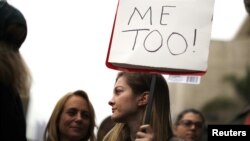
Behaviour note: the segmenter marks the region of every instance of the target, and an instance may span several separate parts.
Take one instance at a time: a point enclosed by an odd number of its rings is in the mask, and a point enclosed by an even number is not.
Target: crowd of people
[[[86,92],[82,90],[78,90],[74,92],[70,92],[63,96],[57,103],[48,122],[47,126],[44,133],[44,141],[96,141],[113,141],[117,140],[122,141],[188,141],[202,141],[202,139],[205,127],[205,119],[200,111],[193,109],[188,109],[180,113],[172,127],[170,108],[169,91],[167,82],[161,74],[156,74],[136,72],[118,72],[113,91],[113,96],[108,103],[111,107],[112,111],[111,115],[104,119],[98,128],[97,139],[94,133],[94,130],[97,126],[95,122],[95,112]],[[152,81],[155,77],[155,84],[152,99],[152,110],[149,117],[149,122],[145,122],[148,110],[148,105],[150,101],[151,85]]]
[[[204,116],[199,110],[193,109],[184,109],[178,116],[173,124],[171,119],[169,89],[167,82],[161,74],[134,72],[121,72],[118,73],[113,90],[113,96],[107,103],[111,106],[112,112],[102,123],[98,129],[97,138],[94,132],[96,126],[95,117],[95,110],[85,91],[79,90],[65,94],[57,103],[47,124],[44,134],[44,141],[123,141],[200,141],[204,140],[206,125]],[[17,141],[27,141],[26,134],[26,126],[25,117],[20,96],[29,94],[30,84],[31,77],[28,68],[23,60],[19,50],[27,35],[27,27],[25,18],[19,10],[9,4],[5,1],[0,1],[0,92],[0,110],[2,114],[0,116],[0,135],[3,140]],[[250,14],[250,0],[244,0],[246,9]],[[155,79],[154,89],[152,93],[151,86],[153,79]]]

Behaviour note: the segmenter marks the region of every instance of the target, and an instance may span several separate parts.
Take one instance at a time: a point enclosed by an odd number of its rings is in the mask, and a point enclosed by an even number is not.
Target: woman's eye
[[[76,111],[73,111],[71,110],[67,112],[70,116],[74,116],[76,113]]]
[[[90,116],[91,115],[87,112],[83,112],[82,115],[83,118],[88,119]]]
[[[122,92],[122,90],[120,89],[115,89],[114,92],[116,94],[118,94]]]

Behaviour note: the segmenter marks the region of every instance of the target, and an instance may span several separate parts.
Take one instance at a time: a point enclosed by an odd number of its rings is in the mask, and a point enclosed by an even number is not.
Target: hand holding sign
[[[181,73],[206,72],[211,32],[214,0],[135,0],[120,0],[117,11],[106,63],[108,67],[115,69],[142,70],[145,71],[156,72],[171,73],[176,72]]]

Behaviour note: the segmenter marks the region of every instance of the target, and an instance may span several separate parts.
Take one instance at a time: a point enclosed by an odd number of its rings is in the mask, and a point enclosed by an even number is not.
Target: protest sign
[[[108,52],[106,62],[107,67],[119,70],[125,70],[157,72],[173,74],[179,73],[184,74],[190,74],[200,72],[206,73],[209,50],[213,14],[214,0],[119,0],[114,23]]]

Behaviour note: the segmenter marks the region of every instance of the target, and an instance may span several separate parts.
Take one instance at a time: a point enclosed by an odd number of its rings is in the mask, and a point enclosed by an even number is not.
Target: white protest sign
[[[204,72],[207,70],[207,62],[208,58],[211,33],[212,20],[213,14],[214,0],[120,0],[118,6],[116,18],[109,48],[109,50],[106,62],[108,67],[113,66],[120,68],[128,68],[158,70],[168,72],[168,71],[185,72],[199,71]]]

